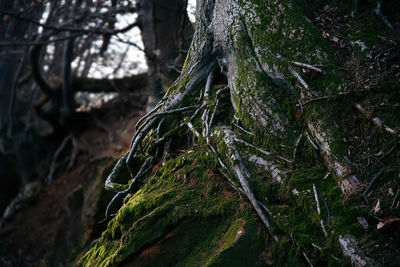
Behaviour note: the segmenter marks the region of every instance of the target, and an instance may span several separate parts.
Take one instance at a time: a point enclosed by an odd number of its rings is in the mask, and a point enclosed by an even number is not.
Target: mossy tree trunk
[[[352,206],[343,206],[341,200],[358,191],[358,178],[352,174],[345,157],[346,147],[334,122],[337,110],[334,102],[319,102],[320,98],[338,98],[345,92],[345,82],[335,67],[334,56],[329,45],[303,13],[301,1],[229,0],[224,1],[198,0],[197,26],[190,50],[181,74],[158,105],[140,122],[129,153],[124,157],[133,179],[129,188],[117,194],[115,200],[126,196],[124,206],[120,209],[97,244],[80,260],[80,264],[114,265],[139,260],[147,248],[167,242],[166,235],[170,234],[175,242],[182,242],[186,225],[201,225],[201,218],[221,218],[209,234],[203,234],[204,240],[191,242],[192,252],[167,252],[173,259],[168,258],[170,264],[228,264],[227,254],[238,262],[249,255],[239,236],[234,240],[227,238],[239,220],[244,229],[254,222],[251,216],[242,210],[231,206],[244,201],[236,196],[245,196],[264,228],[255,235],[264,237],[263,231],[268,231],[268,245],[262,244],[254,252],[269,246],[276,247],[277,258],[284,255],[286,263],[345,264],[351,262],[359,266],[376,264],[376,260],[369,257],[359,248],[360,226],[357,221],[357,213]],[[217,190],[218,195],[208,196],[208,188],[200,177],[210,172],[222,174],[235,190],[230,198]],[[149,174],[149,179],[140,179],[136,173],[145,158],[151,159],[153,165],[158,166],[156,161],[164,161],[165,165]],[[196,148],[194,153],[185,141],[188,127]],[[220,214],[211,203],[225,203],[229,207]],[[116,177],[124,164],[118,164],[109,178]],[[109,220],[118,209],[112,210],[113,201],[106,216]],[[194,171],[200,181],[186,182]],[[174,156],[183,146],[188,150],[184,155]],[[313,74],[302,78],[301,70]],[[217,244],[213,243],[218,234],[221,241]],[[207,198],[201,200],[202,191]],[[204,250],[204,242],[210,245]]]

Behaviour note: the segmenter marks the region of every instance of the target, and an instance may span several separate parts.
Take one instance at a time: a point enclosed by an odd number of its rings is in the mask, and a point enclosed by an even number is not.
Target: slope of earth
[[[105,224],[98,224],[104,217],[105,207],[113,195],[103,190],[105,177],[114,163],[114,158],[120,156],[128,149],[135,122],[144,114],[145,102],[145,97],[127,98],[120,97],[100,106],[92,106],[86,109],[81,108],[80,112],[88,114],[89,121],[87,121],[83,133],[69,140],[57,160],[52,183],[47,185],[48,170],[43,171],[43,177],[29,185],[31,192],[28,199],[23,202],[19,210],[10,218],[6,222],[0,231],[0,266],[67,266],[72,265],[78,253],[94,239],[98,237],[104,229]],[[47,155],[51,162],[52,155]]]

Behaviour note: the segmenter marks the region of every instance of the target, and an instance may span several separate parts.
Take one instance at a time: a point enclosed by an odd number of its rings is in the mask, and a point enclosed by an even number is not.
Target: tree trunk
[[[139,1],[139,22],[142,38],[144,45],[148,68],[148,75],[150,82],[149,86],[152,96],[149,100],[149,105],[152,106],[164,95],[165,91],[178,76],[193,34],[193,28],[190,22],[186,10],[187,0],[154,0],[148,1]]]
[[[16,98],[16,80],[22,65],[25,63],[26,49],[19,47],[0,47],[0,151],[4,150],[2,143],[3,142],[1,134],[5,133],[7,129],[15,125],[8,125],[14,123]],[[2,16],[2,22],[0,25],[0,29],[2,40],[21,42],[26,36],[29,25],[26,21],[22,21],[12,17]],[[31,1],[0,1],[0,10],[4,11],[15,12],[26,7],[31,5]],[[35,9],[27,13],[27,17],[36,18],[41,15],[42,9]]]
[[[155,265],[160,262],[167,264],[226,265],[240,265],[243,258],[248,266],[265,265],[265,251],[275,247],[276,263],[283,259],[282,264],[313,263],[321,265],[335,265],[352,263],[357,266],[379,265],[379,259],[374,259],[365,250],[367,233],[360,231],[361,227],[357,219],[362,213],[350,205],[344,205],[341,201],[359,192],[359,179],[352,172],[346,159],[347,148],[333,118],[341,111],[336,102],[317,102],[320,97],[337,97],[346,93],[345,80],[334,67],[320,69],[316,66],[335,66],[334,54],[330,46],[303,13],[303,5],[296,1],[252,1],[230,0],[225,1],[201,0],[197,3],[197,26],[190,50],[181,74],[158,105],[140,122],[129,153],[123,160],[134,178],[131,185],[116,195],[115,199],[126,197],[121,210],[110,208],[116,203],[111,201],[107,219],[113,218],[99,241],[80,261],[81,265],[102,264],[106,265],[131,264]],[[146,157],[153,161],[154,171],[139,179],[136,173]],[[300,75],[303,68],[316,73],[316,78],[307,80]],[[124,164],[118,164],[110,175],[110,181],[117,175]],[[195,144],[186,141],[187,127]],[[239,196],[245,196],[248,201],[243,209]],[[144,185],[141,189],[130,190],[139,183]],[[247,206],[252,206],[255,213],[248,213]],[[224,176],[230,184],[219,182]],[[190,234],[200,236],[190,240]],[[156,161],[164,161],[161,168]],[[300,103],[299,108],[289,103]],[[333,220],[328,210],[334,213]]]

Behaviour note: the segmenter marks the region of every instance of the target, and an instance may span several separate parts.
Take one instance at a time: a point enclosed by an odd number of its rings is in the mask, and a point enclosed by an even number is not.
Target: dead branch
[[[318,215],[321,217],[321,213],[319,198],[317,190],[315,184],[313,184],[313,189],[314,195],[316,202]],[[321,227],[326,238],[328,236],[323,219],[321,218],[320,217],[320,221]]]
[[[139,27],[139,23],[136,21],[122,28],[118,29],[112,29],[97,27],[92,28],[88,29],[82,28],[71,27],[67,25],[52,25],[49,23],[43,23],[36,21],[31,18],[27,18],[11,12],[4,11],[0,11],[0,15],[5,15],[14,17],[20,20],[26,21],[33,24],[37,26],[43,27],[45,29],[52,30],[56,32],[75,32],[83,34],[87,34],[108,35],[112,35],[120,33],[124,33],[130,30],[135,27]]]
[[[307,139],[312,146],[318,151],[319,151],[319,149],[317,145],[311,138],[308,132],[306,130],[306,135]]]
[[[293,151],[293,163],[295,162],[296,154],[298,147],[303,136],[303,134],[301,133],[297,140],[295,144],[295,147]]]
[[[367,195],[372,186],[375,182],[384,172],[384,168],[381,168],[378,172],[372,179],[370,183],[363,193],[362,195],[366,202],[368,203]]]
[[[59,101],[60,95],[58,91],[49,84],[43,76],[42,74],[40,61],[41,57],[41,52],[43,48],[43,45],[37,45],[33,46],[30,52],[30,58],[32,73],[32,75],[34,79],[39,86],[42,91],[51,99],[54,100]]]
[[[147,91],[148,81],[148,73],[142,73],[128,77],[111,79],[98,79],[83,77],[74,77],[72,81],[72,85],[73,91],[78,92],[90,92],[94,93],[107,92],[132,93],[138,93]]]
[[[373,123],[378,127],[382,129],[382,128],[387,132],[393,135],[396,135],[397,133],[397,131],[385,125],[381,119],[377,117],[374,117],[372,120]],[[363,108],[361,104],[358,103],[354,105],[357,110],[363,114],[366,118],[370,118],[370,114]],[[398,135],[396,136],[400,137],[400,135]]]
[[[319,68],[309,64],[293,61],[292,63],[293,65],[307,69],[313,70],[320,73],[324,74],[323,70]]]

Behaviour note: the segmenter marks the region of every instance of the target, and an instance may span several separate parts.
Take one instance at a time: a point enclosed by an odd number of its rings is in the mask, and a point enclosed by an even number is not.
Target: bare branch
[[[148,73],[141,73],[129,77],[110,79],[105,78],[103,79],[99,79],[80,77],[75,77],[72,82],[72,87],[75,92],[81,91],[88,92],[98,93],[99,92],[118,92],[131,93],[144,92],[147,90],[148,82]]]

